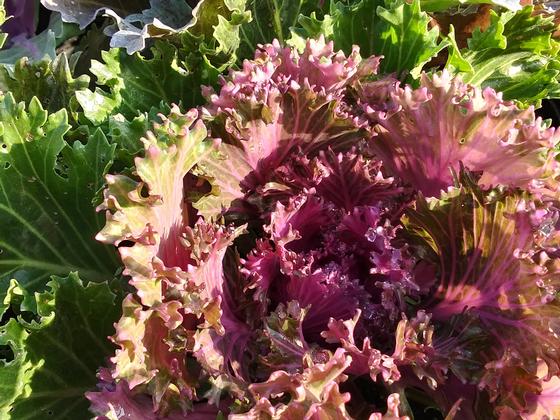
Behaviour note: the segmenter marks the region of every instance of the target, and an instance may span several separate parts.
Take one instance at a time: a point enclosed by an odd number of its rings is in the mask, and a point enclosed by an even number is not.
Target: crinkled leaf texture
[[[104,338],[114,331],[113,324],[120,315],[120,308],[115,300],[115,296],[106,283],[84,286],[76,273],[72,273],[67,277],[53,277],[49,283],[47,291],[35,295],[37,315],[31,323],[13,318],[0,327],[0,345],[8,347],[13,354],[12,360],[0,360],[0,375],[2,392],[0,396],[0,416],[4,419],[89,419],[87,400],[83,394],[94,387],[96,380],[96,370],[112,350],[112,345]]]
[[[162,101],[168,104],[181,103],[187,106],[197,105],[201,100],[199,74],[190,74],[183,68],[179,66],[177,49],[172,44],[158,43],[152,50],[154,56],[148,60],[139,54],[127,55],[123,50],[115,49],[101,52],[103,62],[97,61],[92,62],[91,71],[96,77],[98,86],[94,90],[84,89],[76,92],[76,97],[83,110],[84,114],[94,125],[98,125],[106,121],[112,115],[119,113],[130,121],[142,113],[150,111],[152,107],[159,107]]]
[[[225,211],[242,213],[253,195],[255,201],[262,200],[269,184],[274,190],[275,171],[286,163],[289,157],[299,152],[304,156],[314,156],[322,149],[344,150],[351,144],[358,144],[363,138],[362,132],[340,106],[342,92],[360,72],[374,72],[377,66],[378,59],[362,60],[357,49],[347,58],[341,53],[334,53],[332,42],[327,44],[322,38],[316,41],[311,39],[301,54],[292,49],[281,47],[279,43],[268,44],[259,50],[254,61],[244,63],[244,70],[232,72],[217,95],[211,90],[207,91],[210,104],[205,108],[211,120],[209,124],[212,137],[220,139],[221,143],[212,155],[202,160],[199,169],[204,176],[208,177],[213,186],[213,193],[197,202],[196,206],[205,217],[215,217]]]
[[[434,69],[447,58],[446,68],[454,75],[461,75],[465,82],[503,92],[504,98],[518,101],[525,107],[532,104],[539,105],[542,98],[558,98],[558,43],[554,36],[556,29],[553,14],[527,6],[522,9],[517,1],[501,2],[498,6],[511,10],[482,8],[490,13],[486,16],[481,16],[469,32],[469,38],[464,46],[460,36],[448,22],[459,21],[470,10],[468,5],[463,13],[442,14],[449,19],[441,19],[441,15],[429,15],[425,12],[449,6],[451,2],[433,1],[401,1],[361,0],[350,2],[331,1],[330,11],[321,18],[312,14],[300,16],[299,23],[292,28],[293,35],[288,43],[303,48],[305,38],[322,35],[335,42],[335,46],[349,53],[354,44],[359,45],[363,56],[374,54],[385,57],[380,66],[380,73],[385,74],[395,72],[400,79],[409,75],[414,79],[418,78],[422,70],[428,71]],[[445,47],[449,50],[445,57],[440,53]],[[479,2],[469,2],[470,8],[476,7]]]
[[[8,94],[0,100],[0,120],[2,149],[0,155],[0,211],[1,215],[0,246],[3,252],[0,256],[1,282],[6,282],[15,277],[23,287],[33,290],[41,290],[52,274],[65,275],[71,271],[79,270],[83,279],[87,281],[103,281],[111,278],[117,266],[115,252],[111,248],[95,242],[94,237],[102,225],[102,218],[95,213],[93,198],[103,184],[103,177],[113,160],[114,146],[110,145],[101,131],[94,132],[85,145],[76,140],[71,146],[63,138],[69,128],[65,109],[49,115],[36,98],[32,99],[28,107],[23,103],[16,103],[12,95]]]
[[[258,44],[264,44],[272,42],[275,38],[281,45],[285,45],[285,43],[289,37],[291,28],[298,26],[298,18],[301,16],[317,15],[322,16],[327,8],[328,1],[305,0],[289,0],[285,1],[265,0],[248,0],[246,6],[246,10],[250,11],[252,20],[240,26],[240,45],[238,55],[239,59],[253,58],[255,50]]]
[[[9,70],[5,67],[0,67],[0,90],[9,91],[14,97],[15,101],[29,103],[33,97],[37,97],[44,109],[52,113],[64,109],[69,110],[75,99],[75,93],[88,87],[90,79],[86,74],[73,78],[73,63],[69,63],[68,55],[61,53],[53,61],[49,58],[34,62],[27,58],[23,58],[16,62],[13,69]]]
[[[155,128],[157,136],[150,132],[144,141],[146,157],[135,159],[137,173],[142,183],[123,175],[107,175],[108,188],[104,192],[104,203],[99,206],[99,210],[107,210],[107,223],[97,236],[98,240],[118,246],[122,241],[134,241],[134,246],[119,248],[125,267],[125,274],[132,276],[132,282],[143,296],[145,288],[146,296],[142,298],[146,305],[151,305],[161,298],[160,283],[156,277],[155,256],[169,268],[177,267],[185,268],[190,258],[181,244],[184,228],[189,225],[189,212],[183,200],[183,178],[205,154],[208,146],[204,141],[206,137],[206,129],[200,121],[190,128],[197,115],[195,110],[183,115],[176,106],[161,126]],[[141,190],[146,185],[150,196],[144,197]]]
[[[186,175],[200,159],[204,158],[211,144],[205,141],[207,132],[194,109],[184,115],[175,107],[170,115],[145,138],[145,158],[136,158],[136,172],[141,182],[121,175],[107,176],[108,186],[104,194],[105,200],[100,209],[107,209],[107,224],[97,237],[101,241],[118,245],[124,241],[131,242],[133,246],[121,246],[120,250],[125,269],[124,274],[131,277],[131,283],[136,289],[136,294],[127,296],[123,304],[123,316],[118,325],[114,341],[120,348],[112,360],[114,364],[113,379],[128,383],[121,390],[134,389],[135,397],[142,399],[141,393],[147,384],[157,392],[156,409],[176,400],[174,388],[168,385],[178,375],[186,379],[179,382],[180,392],[194,397],[190,376],[184,355],[185,345],[181,331],[189,333],[188,328],[200,323],[207,328],[202,330],[198,343],[208,342],[196,350],[198,357],[208,363],[208,369],[222,370],[227,368],[218,360],[206,360],[206,352],[212,357],[216,352],[213,347],[230,346],[229,336],[221,345],[219,337],[224,335],[224,326],[235,327],[235,314],[228,311],[235,306],[224,288],[224,275],[222,267],[226,249],[240,232],[202,224],[194,225],[193,214],[183,194],[183,183]],[[90,396],[100,406],[104,406],[103,400],[113,397],[108,394],[98,397]],[[176,331],[179,335],[173,340],[168,331]],[[186,399],[184,409],[193,404]],[[189,346],[193,352],[193,342]]]
[[[273,418],[311,418],[350,419],[344,404],[349,401],[349,394],[340,392],[338,384],[346,380],[346,376],[342,373],[350,364],[351,358],[345,355],[344,350],[339,349],[326,364],[313,364],[298,375],[291,375],[286,372],[280,371],[274,372],[266,382],[251,385],[250,390],[258,404],[248,413],[237,416],[232,416],[233,419],[240,419],[248,417],[257,418],[268,415]],[[289,394],[289,403],[280,402],[274,405],[269,401]]]
[[[506,191],[481,191],[467,174],[461,173],[461,187],[451,191],[438,200],[417,199],[415,209],[410,209],[404,222],[409,239],[425,255],[424,260],[434,264],[437,277],[429,293],[422,301],[422,308],[430,312],[441,335],[434,335],[433,345],[435,358],[463,383],[465,416],[477,418],[485,411],[476,411],[468,384],[476,384],[478,390],[487,392],[497,415],[504,410],[529,415],[551,409],[547,394],[555,395],[560,363],[557,350],[560,345],[556,324],[560,313],[557,296],[560,285],[558,281],[558,231],[553,228],[559,215],[557,209],[525,193]],[[444,389],[436,398],[442,405],[446,394]]]
[[[417,288],[412,282],[406,251],[391,244],[396,234],[388,219],[406,198],[402,187],[380,172],[381,163],[356,148],[365,135],[346,114],[338,97],[359,73],[375,71],[378,59],[361,60],[356,50],[350,57],[332,51],[332,44],[311,40],[301,55],[276,43],[263,46],[255,61],[245,63],[244,71],[232,72],[219,94],[210,93],[212,100],[199,121],[196,110],[183,115],[177,108],[145,140],[145,157],[136,159],[136,179],[111,174],[101,208],[107,210],[107,224],[97,238],[117,245],[135,292],[124,299],[122,316],[113,340],[119,347],[109,366],[112,375],[101,378],[99,392],[89,395],[95,413],[106,416],[112,403],[122,395],[122,408],[133,414],[152,396],[155,416],[171,416],[208,410],[230,414],[269,412],[303,418],[307,414],[350,419],[346,406],[348,395],[339,391],[338,383],[345,380],[351,360],[345,348],[326,350],[321,332],[328,328],[330,317],[349,320],[360,307],[373,326],[359,325],[361,335],[375,331],[373,325],[398,324],[401,293]],[[188,198],[200,185],[187,174],[194,169],[223,190],[227,184],[233,197],[254,206],[265,224],[256,243],[247,234],[242,220],[227,226],[217,222],[223,209],[228,214],[231,202],[226,201],[205,219],[198,217]],[[369,370],[367,363],[352,367],[357,375],[369,373],[372,380],[391,368],[392,358],[366,344],[355,352],[380,366]],[[283,197],[281,202],[249,202],[264,188]],[[242,176],[232,170],[220,168],[224,151],[230,154],[232,165],[244,163]],[[251,250],[242,261],[236,245],[246,241]],[[381,346],[392,348],[392,335],[374,338]],[[274,401],[281,390],[290,400],[285,404]],[[207,138],[206,121],[213,137],[220,133],[222,140]],[[398,413],[398,403],[389,411]]]
[[[526,416],[551,410],[558,378],[558,245],[555,154],[556,131],[542,126],[531,109],[521,110],[489,89],[480,90],[444,74],[423,77],[420,89],[401,88],[394,77],[375,78],[380,58],[361,59],[356,48],[347,57],[321,38],[308,41],[302,50],[281,47],[278,42],[261,46],[255,58],[223,78],[220,91],[204,90],[209,102],[204,108],[183,113],[176,107],[144,139],[144,156],[135,160],[134,176],[110,175],[101,210],[106,210],[107,223],[97,239],[117,245],[134,291],[124,299],[122,315],[112,339],[119,349],[100,375],[99,390],[87,395],[97,416],[112,416],[117,407],[132,416],[150,406],[152,419],[199,415],[268,418],[380,418],[387,398],[387,419],[403,417],[433,405],[445,415],[474,419],[514,411]]]
[[[490,186],[498,184],[524,188],[546,184],[553,189],[557,188],[558,165],[556,161],[556,146],[560,138],[556,128],[547,128],[541,119],[536,117],[532,108],[522,110],[510,102],[503,101],[501,94],[489,88],[481,89],[466,84],[444,72],[440,75],[422,76],[420,88],[400,87],[398,82],[389,80],[364,83],[358,89],[362,108],[371,120],[379,124],[375,129],[372,146],[393,174],[397,175],[427,196],[438,196],[440,192],[453,184],[453,172],[458,173],[461,164],[470,170],[481,174],[480,185]]]

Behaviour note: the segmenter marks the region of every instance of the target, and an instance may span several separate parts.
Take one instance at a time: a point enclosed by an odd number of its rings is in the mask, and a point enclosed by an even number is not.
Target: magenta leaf
[[[390,79],[384,90],[379,92],[365,85],[359,89],[363,109],[372,122],[380,124],[372,145],[392,174],[397,175],[427,196],[439,196],[440,192],[453,185],[452,171],[458,172],[461,161],[467,169],[481,174],[480,184],[488,187],[500,184],[525,188],[538,181],[549,183],[555,188],[558,168],[555,158],[557,153],[555,147],[560,137],[554,128],[546,128],[542,120],[536,117],[532,108],[522,110],[510,102],[504,101],[501,95],[489,88],[483,90],[463,83],[457,78],[453,79],[445,71],[440,75],[422,75],[420,88],[401,87]]]

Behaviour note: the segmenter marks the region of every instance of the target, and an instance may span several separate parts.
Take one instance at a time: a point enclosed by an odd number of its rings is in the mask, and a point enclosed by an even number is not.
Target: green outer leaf
[[[447,64],[448,69],[452,68],[457,71],[464,72],[473,72],[474,70],[470,62],[463,57],[455,39],[455,31],[453,25],[450,25],[449,33],[447,38],[449,49]]]
[[[0,326],[0,345],[9,345],[14,354],[14,359],[7,363],[0,362],[0,418],[5,419],[23,420],[40,419],[86,419],[92,417],[88,412],[89,404],[83,394],[96,385],[96,370],[112,352],[112,346],[106,337],[114,332],[113,323],[120,317],[120,308],[107,284],[90,284],[85,288],[75,272],[65,278],[55,277],[48,284],[50,291],[35,295],[40,317],[38,323],[29,324],[11,319],[6,325]]]
[[[51,274],[64,274],[79,269],[85,281],[100,281],[111,279],[117,266],[116,253],[111,248],[95,242],[94,237],[103,225],[103,216],[96,214],[92,201],[96,192],[103,184],[103,177],[112,162],[115,146],[109,144],[100,130],[93,134],[85,145],[77,141],[70,147],[62,137],[68,131],[67,114],[64,110],[48,115],[36,98],[31,101],[27,110],[23,103],[17,104],[10,93],[0,101],[0,123],[2,150],[0,154],[0,244],[0,283],[14,278],[18,279],[22,287],[31,290],[41,290]]]
[[[337,49],[339,48],[348,54],[351,52],[353,45],[359,45],[362,56],[369,56],[375,54],[384,49],[379,43],[381,40],[379,35],[381,31],[381,20],[377,13],[377,8],[385,5],[384,0],[361,0],[347,5],[340,2],[332,2],[331,6],[330,17],[332,20],[332,34],[323,34],[333,40]]]
[[[394,72],[401,74],[409,70],[413,77],[418,77],[424,65],[444,48],[444,44],[438,44],[439,31],[435,28],[428,30],[430,18],[427,14],[421,11],[419,0],[413,0],[411,4],[406,2],[387,4],[387,8],[377,7],[377,14],[382,19],[378,36],[384,42],[376,53],[385,57],[380,66],[380,72]]]
[[[247,22],[251,19],[250,12],[245,11],[246,0],[205,0],[198,3],[197,7],[193,11],[194,17],[192,26],[180,36],[183,46],[181,53],[184,57],[184,64],[187,69],[198,74],[205,84],[214,84],[219,73],[225,70],[235,63],[237,59],[236,53],[240,43],[240,25]]]
[[[27,331],[15,319],[11,319],[7,324],[0,327],[0,346],[9,346],[14,355],[14,359],[6,363],[0,359],[0,414],[1,418],[10,418],[8,413],[11,403],[22,393],[25,386],[32,377],[33,363],[25,359],[25,342],[29,335]]]
[[[430,17],[420,9],[420,0],[415,0],[410,3],[403,0],[390,1],[378,0],[361,0],[347,4],[332,1],[330,13],[321,21],[312,16],[308,18],[303,16],[298,20],[303,29],[295,29],[296,38],[308,36],[317,37],[321,34],[334,42],[336,49],[342,49],[347,55],[351,52],[353,45],[359,45],[361,56],[383,55],[384,59],[380,62],[380,73],[396,73],[402,77],[410,73],[417,78],[425,64],[447,46],[447,42],[438,42],[439,32],[437,28],[429,29]],[[290,43],[298,45],[298,39],[293,39]]]
[[[109,127],[109,132],[112,142],[117,144],[120,150],[119,151],[124,151],[131,155],[131,156],[136,155],[143,149],[143,145],[140,140],[146,133],[150,129],[149,118],[147,114],[143,114],[130,120],[126,120],[122,114],[111,115],[108,125]]]
[[[215,26],[218,22],[218,16],[222,16],[227,19],[232,18],[237,14],[244,14],[246,0],[202,0],[193,12],[195,21],[189,32],[194,36],[199,36],[207,39],[213,36]],[[241,16],[237,16],[236,19]]]
[[[560,45],[552,36],[556,28],[552,16],[533,16],[533,8],[529,6],[516,13],[512,12],[496,13],[492,11],[490,15],[490,25],[484,32],[477,28],[468,42],[468,47],[459,51],[455,42],[449,42],[449,56],[446,67],[452,74],[460,75],[465,82],[483,86],[489,86],[504,93],[504,99],[514,99],[525,105],[539,103],[542,98],[558,97],[560,61],[558,55]]]
[[[33,62],[26,58],[19,59],[11,72],[7,67],[0,67],[0,90],[11,92],[17,102],[29,103],[35,95],[40,101],[43,107],[51,113],[63,109],[69,109],[76,91],[86,89],[89,84],[89,76],[82,75],[74,79],[67,57],[64,53],[59,55],[53,60],[46,58],[37,62]]]
[[[297,26],[299,15],[308,16],[312,13],[316,13],[322,16],[325,11],[325,7],[320,5],[321,1],[313,0],[249,0],[247,3],[247,9],[251,12],[252,20],[242,25],[240,29],[241,35],[241,44],[238,53],[238,58],[241,60],[246,58],[251,59],[254,57],[254,52],[258,44],[262,44],[269,43],[276,39],[283,45],[289,36],[291,27]]]
[[[28,293],[28,291],[20,287],[18,283],[14,278],[13,280],[0,282],[0,320],[4,315],[8,308],[12,307],[17,304],[21,311],[36,312],[36,303],[33,294]]]
[[[126,119],[133,119],[141,113],[150,111],[151,107],[158,107],[162,101],[169,104],[174,103],[189,107],[202,103],[202,98],[200,90],[201,81],[199,72],[188,74],[186,70],[179,67],[176,48],[169,44],[158,43],[153,50],[153,58],[147,60],[138,54],[128,55],[123,50],[115,49],[102,52],[103,63],[96,61],[92,62],[91,72],[97,77],[97,84],[105,89],[98,87],[95,91],[87,90],[81,90],[76,93],[77,99],[84,111],[85,116],[96,125],[105,121],[111,115],[119,113],[123,114]]]

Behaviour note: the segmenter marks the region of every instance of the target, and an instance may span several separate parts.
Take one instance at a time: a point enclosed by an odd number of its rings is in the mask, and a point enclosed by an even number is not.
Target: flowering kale
[[[135,159],[135,176],[109,175],[101,209],[107,210],[107,223],[97,239],[117,245],[134,291],[123,301],[123,313],[112,339],[118,348],[107,369],[100,371],[99,391],[87,394],[99,418],[144,416],[152,419],[214,418],[221,413],[235,419],[351,419],[403,419],[434,406],[445,416],[469,419],[557,416],[560,378],[559,269],[556,144],[559,135],[536,118],[532,109],[521,110],[490,89],[480,90],[446,74],[422,77],[420,89],[402,88],[394,79],[375,76],[380,58],[362,59],[356,47],[348,57],[333,51],[333,43],[309,40],[301,53],[275,43],[261,46],[253,59],[223,79],[219,93],[207,88],[208,106],[182,114],[177,107],[144,139],[145,157]]]

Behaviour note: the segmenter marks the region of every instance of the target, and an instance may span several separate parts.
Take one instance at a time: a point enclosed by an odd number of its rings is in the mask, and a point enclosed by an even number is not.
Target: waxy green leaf
[[[468,40],[468,47],[459,49],[456,43],[450,43],[450,52],[446,67],[454,74],[460,75],[465,82],[485,87],[488,86],[502,92],[506,99],[519,101],[524,104],[539,104],[541,99],[560,97],[559,80],[560,61],[557,56],[560,49],[560,43],[552,38],[557,26],[553,21],[553,16],[534,15],[532,5],[518,12],[490,13],[490,25],[483,31],[477,28]]]
[[[16,101],[29,103],[33,97],[37,97],[45,109],[50,112],[54,112],[64,109],[69,109],[77,91],[87,88],[90,80],[87,75],[73,76],[73,66],[69,62],[68,58],[65,53],[58,55],[53,61],[49,58],[34,62],[25,57],[19,60],[11,71],[6,67],[0,67],[0,90],[10,92]]]
[[[97,88],[93,91],[86,89],[77,92],[76,97],[83,110],[86,117],[95,124],[100,124],[108,119],[112,115],[119,113],[123,114],[127,119],[133,119],[141,113],[150,111],[152,107],[158,107],[162,101],[167,104],[176,103],[188,107],[199,104],[202,100],[200,89],[200,74],[190,74],[183,68],[179,66],[176,48],[171,45],[160,43],[152,50],[154,58],[146,59],[139,54],[129,55],[122,50],[114,49],[102,52],[103,62],[93,61],[91,71],[97,78]]]
[[[38,317],[30,323],[20,320],[12,319],[0,327],[0,346],[8,346],[13,354],[12,360],[0,360],[0,418],[5,419],[23,420],[42,419],[87,419],[92,417],[88,412],[89,404],[84,395],[86,391],[93,389],[97,380],[95,375],[98,368],[110,354],[113,345],[105,338],[113,332],[113,324],[120,316],[120,308],[113,293],[106,283],[84,285],[76,273],[72,273],[67,277],[53,277],[48,284],[49,290],[35,295]]]
[[[103,216],[96,214],[92,201],[96,193],[103,186],[103,176],[112,162],[115,147],[109,144],[101,131],[95,132],[84,145],[79,140],[70,145],[63,138],[69,128],[66,110],[62,110],[49,115],[36,98],[32,99],[28,107],[23,103],[16,103],[12,95],[8,94],[0,102],[0,140],[2,149],[0,155],[0,250],[0,282],[6,282],[13,278],[17,279],[23,287],[33,291],[42,289],[52,274],[64,275],[71,271],[79,271],[83,279],[89,281],[110,280],[116,268],[115,252],[110,248],[95,242],[93,238],[103,225]]]
[[[291,34],[289,29],[298,25],[298,18],[301,16],[308,16],[313,13],[322,16],[327,10],[326,1],[308,0],[290,0],[286,1],[270,0],[249,0],[247,3],[247,8],[251,13],[252,21],[241,26],[240,33],[241,43],[238,55],[240,59],[252,59],[258,43],[259,44],[271,43],[276,38],[283,46]]]
[[[372,55],[385,56],[380,65],[380,73],[395,73],[405,76],[410,73],[416,78],[425,64],[442,50],[447,45],[439,40],[439,32],[437,28],[430,28],[430,17],[421,9],[419,0],[415,0],[409,3],[403,0],[390,1],[378,0],[361,0],[347,4],[339,1],[331,3],[330,15],[326,16],[321,21],[314,16],[309,17],[301,16],[300,23],[304,29],[296,30],[296,36],[311,36],[315,37],[322,35],[334,42],[336,49],[342,49],[346,54],[350,53],[354,45],[359,46],[361,55],[365,58]]]

